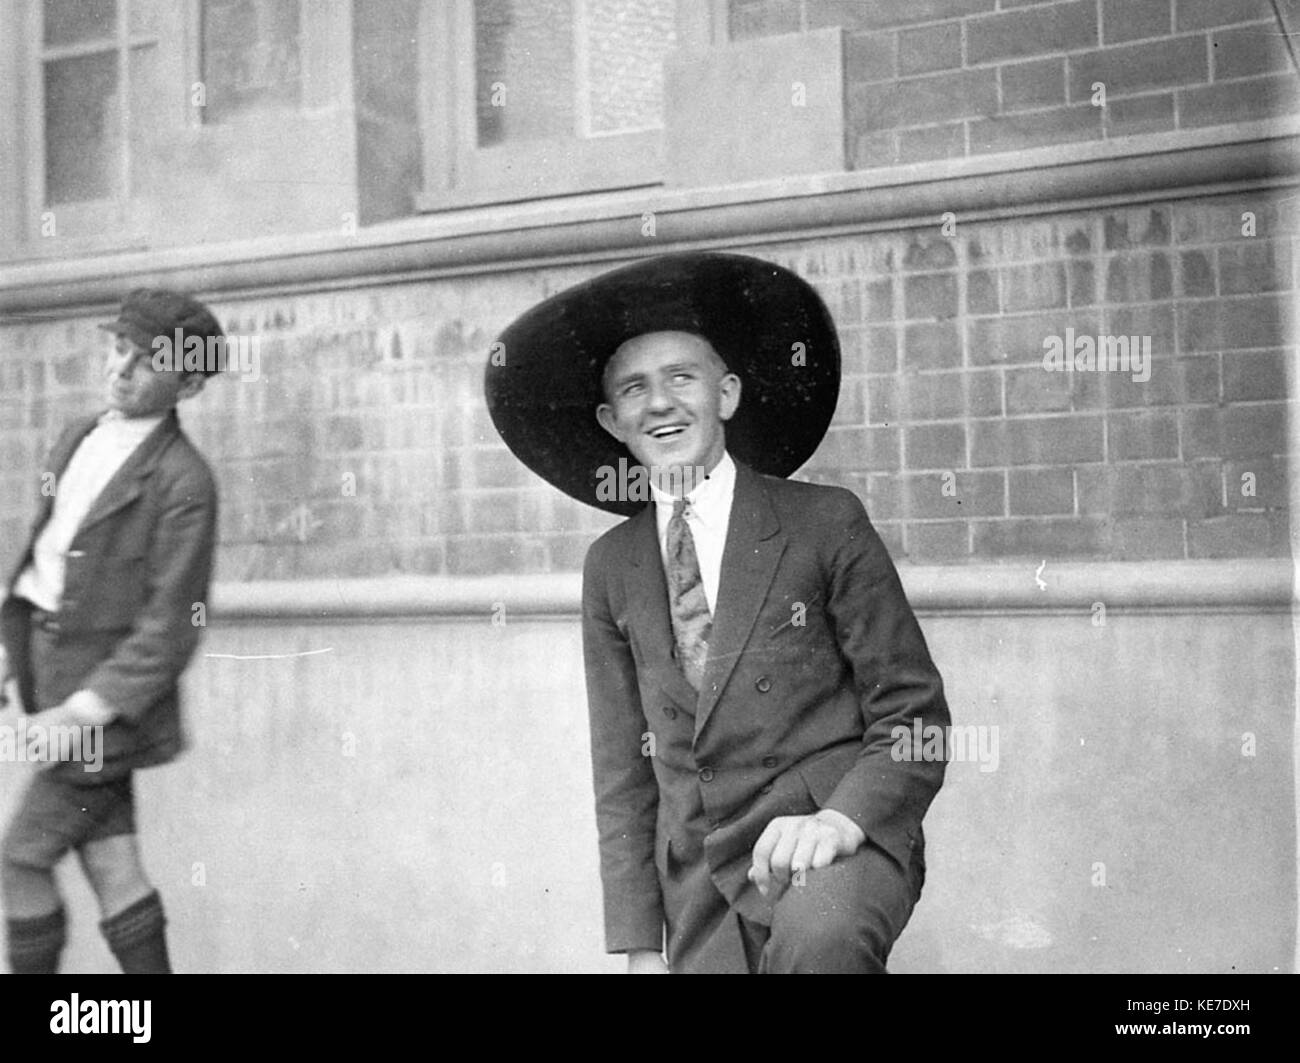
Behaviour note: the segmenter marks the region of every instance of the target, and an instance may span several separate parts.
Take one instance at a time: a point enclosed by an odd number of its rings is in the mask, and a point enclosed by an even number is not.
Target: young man
[[[206,602],[217,526],[217,497],[211,470],[180,429],[175,406],[196,394],[221,364],[225,338],[212,312],[188,296],[164,290],[138,289],[126,296],[118,320],[103,326],[115,335],[104,369],[103,413],[74,424],[58,439],[47,466],[55,491],[44,491],[33,531],[9,582],[0,615],[7,662],[0,658],[0,682],[19,694],[31,728],[102,728],[100,771],[71,761],[43,764],[28,786],[0,846],[0,887],[6,919],[9,964],[14,973],[56,973],[67,923],[53,871],[66,852],[75,851],[100,904],[104,936],[125,973],[169,973],[162,902],[145,875],[137,845],[132,778],[135,770],[172,761],[183,747],[177,682],[200,637],[194,606]],[[184,371],[183,351],[206,354],[198,371]]]
[[[880,972],[921,891],[925,867],[921,820],[943,777],[944,760],[894,759],[894,729],[950,723],[941,683],[890,559],[856,496],[846,490],[785,480],[815,451],[833,415],[839,384],[839,349],[826,308],[808,284],[784,269],[742,255],[688,254],[658,258],[604,275],[541,303],[507,329],[488,368],[487,395],[494,422],[517,457],[570,495],[630,516],[591,546],[584,569],[583,630],[608,951],[627,953],[630,972]],[[651,498],[609,498],[610,471],[630,458],[648,471]]]

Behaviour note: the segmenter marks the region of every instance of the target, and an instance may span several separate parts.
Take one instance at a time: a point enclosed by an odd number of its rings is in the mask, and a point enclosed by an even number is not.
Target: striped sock
[[[60,908],[53,913],[33,918],[11,918],[7,920],[8,961],[13,974],[57,974],[61,953],[66,941],[66,917],[64,909]]]
[[[171,973],[164,930],[166,922],[160,895],[155,890],[121,912],[102,921],[99,927],[125,974]]]

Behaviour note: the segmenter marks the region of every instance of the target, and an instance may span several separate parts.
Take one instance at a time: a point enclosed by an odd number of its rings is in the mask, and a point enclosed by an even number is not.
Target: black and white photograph
[[[38,983],[29,1025],[54,1037],[148,1042],[165,997],[96,975],[837,974],[1143,976],[1088,1019],[1108,1041],[1251,1039],[1250,984],[1219,977],[1297,973],[1297,685],[1292,511],[1300,433],[1300,2],[1296,0],[0,0],[0,906],[6,971],[74,977]],[[960,980],[990,996],[1015,981]],[[1171,976],[1215,976],[1211,995]]]

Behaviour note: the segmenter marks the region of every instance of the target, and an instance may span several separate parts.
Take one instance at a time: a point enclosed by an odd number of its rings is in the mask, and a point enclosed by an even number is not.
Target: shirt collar
[[[119,411],[109,409],[101,414],[97,420],[94,428],[103,434],[111,435],[116,438],[142,440],[167,417],[165,413],[136,418],[128,418],[121,415]]]
[[[728,517],[736,475],[735,463],[726,451],[715,467],[706,475],[705,479],[686,494],[692,514],[704,525],[710,525],[717,521]],[[651,479],[650,488],[659,516],[665,520],[669,517],[676,499],[662,490]]]

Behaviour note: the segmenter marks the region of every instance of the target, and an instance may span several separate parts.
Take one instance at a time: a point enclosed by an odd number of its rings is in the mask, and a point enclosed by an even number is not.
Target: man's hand
[[[838,858],[849,856],[857,851],[865,841],[865,834],[851,819],[839,812],[829,809],[822,809],[813,815],[778,817],[770,822],[754,846],[748,878],[757,886],[761,895],[775,903],[793,880],[800,881],[803,873],[810,869],[824,868]]]
[[[634,950],[627,953],[628,967],[627,974],[668,974],[668,968],[661,954],[651,950]]]

